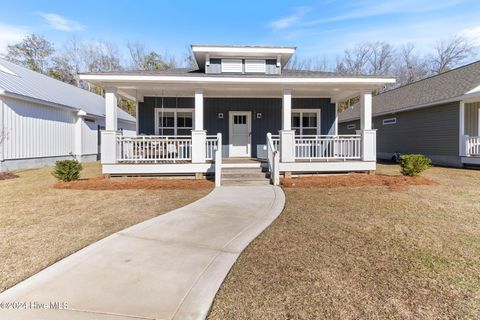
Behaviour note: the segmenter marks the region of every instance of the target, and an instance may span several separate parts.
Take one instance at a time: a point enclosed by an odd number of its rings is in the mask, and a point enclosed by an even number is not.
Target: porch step
[[[222,185],[267,185],[270,183],[269,174],[268,172],[264,172],[264,169],[260,168],[222,168]]]

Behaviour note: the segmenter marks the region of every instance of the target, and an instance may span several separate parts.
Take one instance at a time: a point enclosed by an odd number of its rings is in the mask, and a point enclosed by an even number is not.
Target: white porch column
[[[459,110],[459,155],[464,157],[467,156],[466,136],[465,135],[465,105],[464,101],[460,101]]]
[[[206,163],[206,132],[203,125],[204,102],[203,89],[195,89],[195,97],[194,126],[194,130],[192,130],[192,163]]]
[[[371,90],[363,90],[365,91],[361,92],[360,99],[360,107],[361,119],[360,129],[363,130],[368,130],[372,129],[372,94]]]
[[[83,147],[82,142],[83,144],[82,137],[82,128],[84,121],[84,116],[86,116],[86,112],[82,110],[77,111],[77,116],[75,124],[75,130],[74,128],[75,133],[74,154],[76,158],[79,162],[81,162],[82,152]]]
[[[292,90],[290,89],[283,90],[282,109],[282,130],[279,131],[280,139],[280,162],[295,162],[295,149],[294,143],[295,135],[295,131],[291,129],[291,115],[292,111],[291,107],[292,103],[291,101],[292,97]]]
[[[116,140],[117,122],[117,106],[118,102],[115,88],[105,88],[105,106],[106,108],[105,113],[106,117],[105,122],[105,131],[102,132],[101,139],[101,164],[113,164],[117,162],[117,144]]]
[[[361,136],[361,152],[363,161],[376,161],[376,130],[372,129],[372,94],[371,90],[364,90],[360,96],[360,109],[361,117],[360,130],[357,131],[357,134]]]
[[[105,104],[106,108],[105,112],[106,118],[106,123],[105,127],[106,131],[117,131],[117,108],[118,100],[116,95],[116,91],[117,92],[115,88],[105,88]]]
[[[338,102],[335,102],[335,112],[334,129],[334,135],[338,135]]]

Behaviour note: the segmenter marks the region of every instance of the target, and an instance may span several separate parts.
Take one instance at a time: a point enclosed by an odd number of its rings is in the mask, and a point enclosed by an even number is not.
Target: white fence
[[[306,160],[336,160],[361,159],[361,135],[322,135],[310,136],[304,135],[295,137],[295,159]]]
[[[469,156],[480,156],[480,136],[465,136],[466,155]]]
[[[191,160],[192,152],[192,141],[191,136],[127,136],[117,135],[117,162],[171,162]]]

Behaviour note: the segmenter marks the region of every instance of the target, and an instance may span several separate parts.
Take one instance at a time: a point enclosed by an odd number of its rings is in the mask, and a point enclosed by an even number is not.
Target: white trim
[[[199,77],[191,76],[187,77],[177,76],[165,76],[143,75],[111,75],[89,74],[84,74],[79,76],[81,80],[92,81],[96,81],[145,82],[151,82],[155,81],[159,82],[198,83],[248,83],[255,84],[259,83],[286,84],[355,84],[376,85],[380,85],[388,83],[395,83],[395,78],[357,78],[353,77],[325,78],[302,78],[280,77],[265,78],[243,77],[216,77],[212,76],[208,77]]]
[[[372,171],[376,170],[376,161],[371,161],[350,160],[346,161],[334,161],[292,162],[288,163],[280,162],[279,167],[280,172],[306,172],[304,173],[313,172],[333,172],[366,171]]]
[[[102,164],[102,174],[121,175],[136,174],[140,175],[157,174],[194,174],[199,172],[203,173],[210,172],[214,172],[214,164],[210,163],[187,163],[183,164]]]
[[[475,93],[480,91],[480,85],[467,92],[466,93],[466,94],[470,94]]]
[[[337,135],[338,135],[338,122],[339,124],[338,119],[338,102],[335,102],[335,112],[334,129],[334,134]]]
[[[388,118],[382,119],[382,125],[392,125],[397,123],[397,118],[395,117],[391,118]]]
[[[136,133],[138,136],[139,132],[139,120],[138,122],[139,116],[138,118],[139,112],[138,114],[139,110],[139,104],[138,100],[135,104],[136,106],[136,110],[135,117],[137,120],[136,122],[135,120],[136,129]]]
[[[192,45],[191,48],[193,52],[197,52],[208,53],[212,52],[225,53],[255,53],[262,54],[266,53],[273,54],[283,53],[288,54],[293,54],[296,48],[294,47],[249,47],[227,46],[212,46],[196,45]]]
[[[252,112],[250,111],[229,111],[229,157],[251,157],[252,133]],[[247,117],[247,128],[249,135],[248,133],[247,149],[247,153],[244,155],[239,155],[233,154],[233,146],[232,142],[233,130],[233,121],[234,115],[246,115]]]
[[[321,133],[321,111],[320,107],[315,109],[292,109],[291,114],[292,112],[292,120],[293,118],[293,113],[300,113],[300,125],[299,129],[300,131],[300,135],[303,135],[303,128],[304,130],[303,123],[303,119],[302,114],[305,113],[316,113],[317,115],[317,131],[316,135],[320,135]],[[294,128],[292,124],[291,130],[296,130],[296,126]],[[307,127],[306,129],[312,129],[312,127]]]
[[[163,112],[173,112],[174,114],[174,126],[173,128],[167,127],[169,128],[163,128],[169,130],[173,129],[174,130],[174,134],[172,135],[177,135],[177,133],[178,129],[187,129],[194,130],[193,125],[194,127],[195,115],[195,109],[193,108],[163,108]],[[178,128],[177,124],[177,113],[179,112],[191,112],[192,114],[192,127],[184,127]],[[162,107],[156,107],[158,108],[154,108],[154,113],[155,117],[154,121],[155,127],[155,135],[160,135],[159,124],[159,115],[162,111]]]

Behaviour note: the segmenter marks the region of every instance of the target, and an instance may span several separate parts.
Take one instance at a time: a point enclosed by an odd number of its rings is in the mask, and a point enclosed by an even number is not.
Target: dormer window
[[[242,59],[222,59],[221,64],[221,72],[224,73],[242,73],[243,69],[242,63]]]
[[[266,61],[264,60],[252,60],[247,59],[246,61],[245,59],[245,72],[248,73],[266,73]]]

